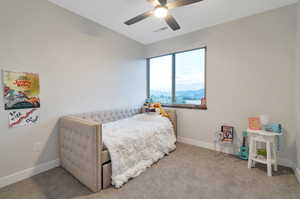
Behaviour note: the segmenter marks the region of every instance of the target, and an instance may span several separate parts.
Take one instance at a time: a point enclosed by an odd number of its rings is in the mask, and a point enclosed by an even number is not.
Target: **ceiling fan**
[[[192,4],[199,2],[204,0],[179,0],[168,3],[167,4],[167,0],[147,0],[150,2],[155,6],[155,8],[151,10],[137,16],[125,22],[123,22],[127,25],[131,25],[136,23],[150,16],[155,16],[159,18],[163,18],[172,30],[175,31],[180,29],[179,25],[173,16],[168,13],[169,10],[178,7],[180,7]]]

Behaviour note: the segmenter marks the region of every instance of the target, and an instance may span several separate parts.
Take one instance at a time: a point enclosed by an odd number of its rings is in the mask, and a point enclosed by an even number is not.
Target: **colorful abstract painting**
[[[16,72],[7,71],[3,71],[4,95],[5,110],[24,109],[40,108],[40,102],[39,95],[40,91],[39,80],[39,75],[34,73]]]
[[[22,110],[13,110],[9,111],[9,127],[13,127],[28,126],[34,124],[36,124],[39,120],[39,116],[38,109],[24,109]]]

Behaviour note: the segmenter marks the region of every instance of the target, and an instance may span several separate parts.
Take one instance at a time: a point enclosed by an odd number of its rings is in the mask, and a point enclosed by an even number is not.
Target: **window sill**
[[[175,108],[190,109],[196,109],[203,110],[207,110],[207,106],[205,105],[198,105],[182,104],[173,104],[171,105],[162,105],[163,107],[168,108]]]

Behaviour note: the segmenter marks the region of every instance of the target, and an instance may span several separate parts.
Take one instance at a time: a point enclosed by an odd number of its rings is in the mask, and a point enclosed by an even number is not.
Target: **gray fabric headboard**
[[[77,114],[72,116],[78,117],[82,119],[86,119],[101,123],[106,123],[115,121],[126,118],[130,117],[139,113],[141,113],[141,108],[128,108],[124,109],[120,109],[108,110],[98,111],[87,113]]]
[[[92,121],[103,124],[106,123],[111,122],[130,117],[132,116],[143,112],[143,108],[125,108],[123,109],[119,109],[107,110],[84,113],[72,115],[74,117],[80,118],[80,119]],[[170,118],[169,118],[172,123],[173,124],[176,137],[177,137],[177,119],[176,110],[174,109],[165,109],[165,111],[169,114]]]

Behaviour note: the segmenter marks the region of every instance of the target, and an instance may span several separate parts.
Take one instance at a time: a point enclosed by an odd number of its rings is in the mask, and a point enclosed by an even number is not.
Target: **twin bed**
[[[170,117],[168,118],[155,114],[143,113],[142,108],[127,109],[108,111],[102,111],[68,116],[61,118],[59,128],[60,155],[61,165],[81,182],[94,192],[97,192],[110,186],[111,184],[117,188],[121,187],[125,183],[131,178],[136,177],[148,167],[176,148],[175,144],[176,140],[176,114],[175,110],[167,109],[166,111]]]

